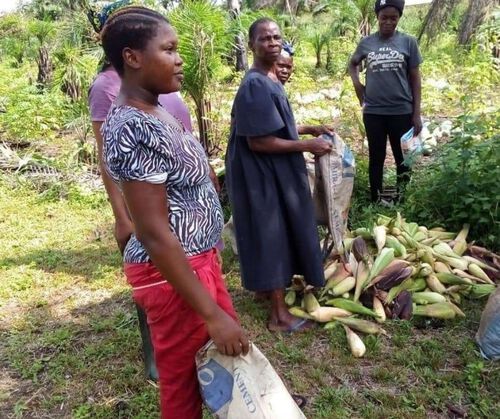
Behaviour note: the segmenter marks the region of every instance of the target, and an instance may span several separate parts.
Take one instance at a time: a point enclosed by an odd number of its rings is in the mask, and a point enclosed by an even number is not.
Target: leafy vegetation
[[[143,377],[139,334],[129,292],[120,269],[120,259],[111,234],[112,215],[98,177],[94,141],[91,136],[86,93],[99,65],[102,54],[82,9],[87,1],[73,0],[54,2],[35,0],[25,10],[0,17],[0,281],[0,357],[4,373],[0,378],[0,417],[151,417],[157,414],[157,388]],[[242,74],[233,70],[230,56],[235,34],[245,32],[256,16],[274,16],[296,48],[295,72],[287,89],[298,123],[332,123],[356,154],[357,171],[349,221],[352,228],[370,224],[377,213],[393,215],[396,209],[421,224],[458,230],[463,222],[471,223],[470,239],[499,250],[499,110],[498,9],[477,31],[467,46],[458,46],[457,37],[468,4],[461,2],[431,36],[423,37],[423,113],[433,130],[443,119],[452,121],[452,134],[441,138],[434,153],[416,165],[404,202],[390,209],[368,203],[367,153],[359,107],[345,68],[359,37],[375,25],[366,1],[277,2],[275,9],[256,10],[263,1],[247,1],[237,20],[231,22],[226,11],[205,1],[176,2],[151,0],[144,3],[168,14],[180,34],[186,77],[184,97],[198,121],[198,130],[214,157],[222,157],[228,136],[232,99]],[[223,254],[227,282],[245,328],[274,365],[290,389],[310,398],[305,413],[310,418],[362,417],[442,417],[464,411],[471,417],[500,417],[500,367],[481,359],[473,342],[483,302],[468,302],[464,309],[468,318],[444,325],[438,322],[414,321],[416,329],[404,321],[388,324],[389,337],[365,338],[369,356],[359,362],[347,352],[344,333],[339,329],[278,337],[265,330],[266,309],[241,287],[237,261],[228,249]],[[401,30],[418,35],[428,7],[408,7],[400,23]],[[325,36],[319,56],[310,40],[313,27]],[[385,184],[395,184],[393,165],[388,161]]]

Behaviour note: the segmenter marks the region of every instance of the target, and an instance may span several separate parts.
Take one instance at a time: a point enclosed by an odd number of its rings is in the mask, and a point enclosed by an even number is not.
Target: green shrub
[[[403,207],[403,213],[407,219],[428,226],[442,224],[450,230],[459,230],[464,222],[472,225],[468,237],[496,250],[500,248],[499,238],[500,230],[499,208],[500,196],[500,136],[496,128],[500,122],[500,111],[487,114],[466,114],[457,118],[458,126],[449,142],[442,146],[434,160],[416,171],[408,188]]]

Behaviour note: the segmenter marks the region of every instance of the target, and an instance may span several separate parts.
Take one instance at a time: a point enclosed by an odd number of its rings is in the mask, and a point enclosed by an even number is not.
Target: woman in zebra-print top
[[[136,302],[145,309],[150,327],[159,377],[162,418],[198,419],[202,417],[201,403],[195,365],[195,354],[211,337],[222,354],[237,355],[248,352],[248,341],[237,321],[230,297],[224,284],[215,249],[222,227],[222,213],[215,189],[209,177],[209,166],[202,147],[176,119],[158,104],[158,95],[180,90],[182,80],[182,61],[177,52],[177,38],[175,32],[162,15],[148,9],[134,7],[116,12],[110,17],[103,30],[102,40],[105,53],[122,79],[120,93],[103,126],[104,156],[110,176],[120,185],[135,228],[135,234],[128,243],[124,252],[125,272]]]

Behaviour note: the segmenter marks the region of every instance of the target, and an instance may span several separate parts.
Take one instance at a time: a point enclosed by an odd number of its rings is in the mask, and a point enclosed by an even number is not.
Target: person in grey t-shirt
[[[399,138],[413,126],[417,135],[422,129],[420,109],[421,95],[421,78],[419,69],[422,59],[415,38],[397,31],[396,29],[404,7],[404,0],[376,0],[375,7],[379,27],[379,31],[361,40],[350,60],[349,71],[358,98],[363,109],[363,119],[369,146],[369,175],[372,202],[380,200],[387,138],[388,136],[397,166],[398,184],[398,192],[409,177],[409,168],[403,164],[403,156]],[[364,59],[366,63],[366,85],[362,84],[359,78],[359,66]]]

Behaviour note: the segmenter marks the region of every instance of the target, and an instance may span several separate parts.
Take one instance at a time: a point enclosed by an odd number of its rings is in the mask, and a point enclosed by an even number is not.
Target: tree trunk
[[[235,59],[235,71],[244,71],[248,70],[248,64],[246,48],[245,45],[244,36],[240,31],[235,37],[235,41],[233,49],[232,54]],[[238,19],[241,9],[241,0],[227,0],[227,6],[231,19],[235,20]]]
[[[431,5],[423,23],[417,38],[420,41],[424,34],[427,35],[427,40],[428,42],[434,38],[437,34],[437,33],[445,28],[454,9],[461,0],[434,0]]]
[[[208,156],[211,156],[214,150],[213,149],[212,142],[209,135],[211,131],[211,126],[212,122],[209,117],[211,110],[211,103],[209,99],[195,100],[196,110],[196,114],[199,130],[199,140]]]
[[[316,63],[315,67],[318,68],[320,68],[322,64],[321,61],[321,50],[317,50],[319,51],[316,51]]]
[[[481,24],[484,20],[489,11],[496,2],[498,5],[498,1],[490,0],[470,0],[468,9],[463,18],[460,30],[459,37],[459,42],[461,45],[465,45],[469,44],[476,30]]]
[[[42,45],[39,49],[38,59],[36,60],[38,68],[37,85],[39,89],[43,89],[47,87],[51,81],[52,77],[53,66],[51,62],[47,47]]]

